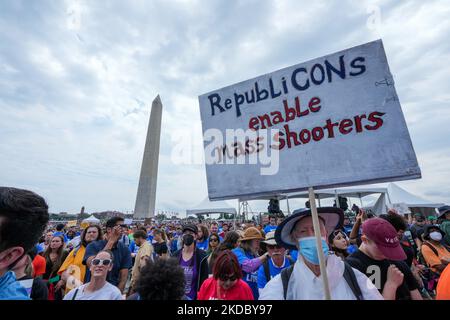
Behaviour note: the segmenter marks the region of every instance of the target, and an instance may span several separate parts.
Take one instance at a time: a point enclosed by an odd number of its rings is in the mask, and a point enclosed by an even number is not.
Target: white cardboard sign
[[[267,74],[201,95],[199,99],[204,141],[206,169],[209,198],[214,200],[272,195],[305,190],[309,187],[324,188],[420,178],[421,174],[387,61],[381,39]],[[257,135],[257,139],[247,138],[239,141],[226,138],[231,129],[242,129]],[[250,161],[250,157],[260,157],[256,164]],[[269,173],[261,170],[270,167]],[[265,136],[265,130],[272,130]]]

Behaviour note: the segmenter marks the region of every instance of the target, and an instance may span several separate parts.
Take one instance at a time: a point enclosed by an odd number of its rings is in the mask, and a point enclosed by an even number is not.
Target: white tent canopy
[[[215,201],[213,202],[208,200],[208,198],[205,198],[202,202],[193,208],[186,210],[186,215],[188,216],[193,215],[206,214],[223,213],[232,214],[236,214],[236,209],[231,206],[225,201]]]
[[[98,219],[93,215],[90,216],[82,221],[83,222],[94,223],[98,223],[101,221]]]
[[[373,201],[369,204],[364,205],[364,207],[370,207],[374,213],[379,214],[386,213],[388,208],[393,207],[396,205],[403,204],[410,208],[423,208],[415,211],[433,211],[434,209],[444,205],[443,203],[436,203],[412,194],[394,183],[387,183],[389,184],[371,185],[367,185],[359,187],[347,187],[315,190],[316,199],[322,199],[337,198],[337,196],[362,199],[364,197],[374,194],[380,194],[377,200]],[[260,196],[253,198],[240,199],[240,201],[249,200],[259,200],[264,199],[268,200],[272,198],[284,199],[309,198],[308,192],[301,192],[299,193],[293,193],[269,196]]]
[[[388,199],[391,204],[404,203],[409,207],[436,208],[440,207],[444,205],[443,203],[437,203],[430,201],[424,199],[418,196],[412,194],[397,185],[393,183],[389,183],[387,187],[388,191],[389,199]]]

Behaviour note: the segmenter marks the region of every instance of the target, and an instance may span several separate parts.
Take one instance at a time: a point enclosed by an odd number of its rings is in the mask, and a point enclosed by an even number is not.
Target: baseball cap
[[[398,239],[396,231],[392,224],[385,220],[380,218],[373,218],[365,221],[362,225],[362,233],[367,236],[370,240],[374,241],[378,248],[383,254],[386,258],[390,260],[401,261],[407,258],[405,253]]]
[[[196,234],[198,233],[198,229],[196,225],[192,224],[187,224],[183,226],[182,231],[183,233],[187,230],[194,232]]]

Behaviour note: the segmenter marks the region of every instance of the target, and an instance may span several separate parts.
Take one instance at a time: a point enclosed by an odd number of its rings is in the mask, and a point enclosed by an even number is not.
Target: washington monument
[[[152,103],[151,113],[150,117],[142,163],[138,188],[134,213],[134,218],[150,218],[154,216],[157,183],[158,163],[160,143],[161,122],[162,112],[162,105],[159,94]]]

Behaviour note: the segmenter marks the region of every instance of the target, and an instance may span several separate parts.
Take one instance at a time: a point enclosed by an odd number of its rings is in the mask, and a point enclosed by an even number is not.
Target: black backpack
[[[364,300],[361,290],[358,283],[354,272],[352,268],[348,263],[344,261],[345,268],[343,276],[355,296],[358,300]],[[286,300],[289,280],[294,268],[294,263],[290,267],[282,270],[281,275],[283,290],[284,300]]]

